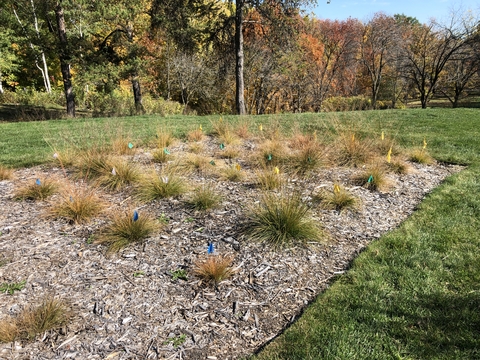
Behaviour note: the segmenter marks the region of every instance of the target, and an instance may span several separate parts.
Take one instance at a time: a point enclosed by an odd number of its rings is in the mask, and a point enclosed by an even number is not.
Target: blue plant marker
[[[40,186],[41,184],[41,183],[40,179],[36,179],[35,184]]]
[[[170,155],[170,151],[166,148],[164,148],[164,152],[166,155]]]
[[[221,151],[222,150],[226,147],[225,146],[222,142],[219,147],[220,147]]]
[[[74,201],[72,196],[70,196],[70,202],[72,202],[73,204]]]
[[[131,143],[128,144],[129,149],[131,149],[135,146]]]
[[[135,210],[133,214],[133,220],[134,222],[138,220],[139,216],[138,212]]]
[[[214,166],[216,165],[214,160],[211,160],[209,163]]]
[[[213,242],[210,242],[208,246],[208,254],[213,254],[214,252],[214,247]]]
[[[271,161],[272,159],[272,154],[268,154],[267,159],[267,161]]]
[[[373,175],[370,175],[369,179],[368,177],[368,183],[372,183],[374,180]]]

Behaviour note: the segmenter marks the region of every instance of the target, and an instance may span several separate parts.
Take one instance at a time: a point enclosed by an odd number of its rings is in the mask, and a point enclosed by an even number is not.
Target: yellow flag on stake
[[[423,149],[426,149],[427,145],[426,138],[424,138],[423,143]]]
[[[337,194],[340,192],[340,186],[338,184],[334,184],[333,189],[334,193]]]
[[[382,142],[384,139],[384,133],[382,130],[381,137]]]
[[[277,176],[278,175],[280,171],[278,167],[274,167],[274,172]]]
[[[203,131],[202,125],[200,125],[199,128],[200,131]]]
[[[390,163],[391,161],[392,148],[391,146],[387,154],[387,163]]]
[[[264,131],[263,130],[263,127],[261,123],[259,126],[260,127],[258,127],[260,132]]]
[[[235,166],[236,170],[239,171],[241,170],[241,168],[240,164],[237,163]]]

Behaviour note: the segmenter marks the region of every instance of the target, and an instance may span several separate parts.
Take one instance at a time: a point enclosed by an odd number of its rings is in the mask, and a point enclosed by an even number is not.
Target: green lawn
[[[480,246],[480,111],[473,109],[418,109],[329,114],[305,114],[253,117],[223,117],[230,121],[251,121],[253,130],[260,124],[278,123],[288,128],[297,123],[303,128],[314,129],[328,141],[330,135],[344,128],[379,137],[381,131],[393,136],[405,147],[420,147],[425,137],[430,152],[437,160],[468,165],[467,169],[449,178],[423,201],[416,213],[399,228],[371,244],[353,263],[349,271],[335,280],[327,291],[319,296],[298,321],[257,355],[258,359],[480,359],[480,262],[478,257]],[[217,121],[220,116],[204,117],[176,117],[162,118],[148,116],[127,118],[84,120],[68,120],[28,123],[0,123],[0,164],[16,167],[35,165],[49,161],[54,148],[61,148],[65,143],[81,147],[94,142],[110,141],[118,128],[129,134],[137,146],[152,141],[159,126],[171,127],[178,136],[201,125],[208,131],[211,121]]]

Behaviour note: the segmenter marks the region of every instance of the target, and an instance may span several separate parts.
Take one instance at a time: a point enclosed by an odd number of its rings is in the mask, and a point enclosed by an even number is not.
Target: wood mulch
[[[49,295],[64,300],[71,309],[73,318],[65,327],[40,334],[35,341],[0,344],[0,359],[236,359],[252,353],[292,323],[312,300],[328,287],[333,278],[347,269],[353,258],[372,241],[396,227],[412,213],[421,200],[450,174],[460,171],[462,167],[443,164],[425,165],[411,164],[415,171],[405,175],[390,175],[394,186],[387,192],[377,192],[353,185],[351,179],[360,169],[334,167],[322,168],[307,178],[289,177],[287,187],[301,189],[304,201],[312,204],[312,215],[323,227],[328,238],[324,243],[313,242],[276,250],[267,245],[252,242],[240,231],[245,224],[245,212],[251,204],[258,203],[260,191],[253,183],[253,172],[239,159],[249,176],[241,183],[224,181],[213,175],[191,174],[187,179],[191,185],[208,183],[223,196],[220,208],[205,212],[195,212],[185,205],[184,198],[160,200],[145,204],[133,203],[132,189],[116,192],[98,191],[111,208],[132,209],[168,220],[163,229],[140,244],[132,245],[113,255],[107,255],[105,246],[92,244],[90,240],[109,220],[105,214],[85,225],[73,225],[59,219],[47,219],[45,215],[51,202],[58,200],[58,194],[47,201],[17,201],[12,198],[19,184],[47,177],[62,179],[62,170],[52,165],[16,170],[14,180],[0,181],[0,284],[26,281],[26,288],[11,295],[0,293],[0,320],[17,314],[26,306],[37,303]],[[207,256],[207,247],[212,241],[217,254],[233,255],[234,275],[216,286],[206,283],[192,274],[194,262]],[[342,211],[326,210],[312,203],[312,195],[322,188],[331,189],[335,181],[339,181],[362,202],[357,211]],[[205,153],[212,157],[218,153],[218,145],[210,137],[205,143]],[[137,149],[135,160],[147,164],[151,156],[147,150]],[[188,274],[187,280],[173,279],[171,272],[183,268]],[[186,144],[178,144],[170,150],[180,158],[187,150]],[[217,167],[223,162],[217,159]]]

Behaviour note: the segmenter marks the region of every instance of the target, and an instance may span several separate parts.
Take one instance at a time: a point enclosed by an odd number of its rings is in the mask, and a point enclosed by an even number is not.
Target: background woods
[[[311,1],[246,1],[193,0],[171,1],[144,0],[139,2],[118,1],[114,4],[103,1],[6,0],[0,7],[0,104],[48,105],[66,108],[68,116],[74,117],[77,109],[93,115],[119,115],[145,113],[194,113],[201,114],[224,113],[251,114],[393,108],[415,101],[424,109],[434,97],[446,97],[455,108],[463,98],[478,91],[480,67],[479,22],[470,12],[452,14],[448,25],[432,21],[425,25],[406,15],[389,16],[379,12],[365,21],[354,19],[335,21],[314,18],[301,9],[309,5]]]

